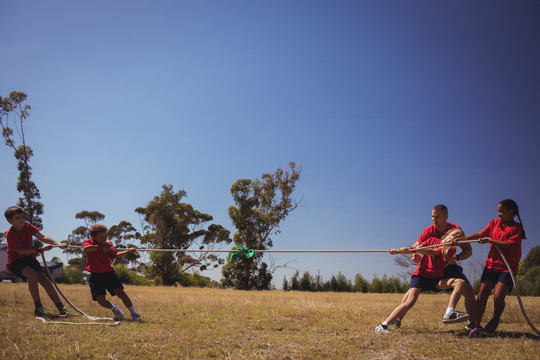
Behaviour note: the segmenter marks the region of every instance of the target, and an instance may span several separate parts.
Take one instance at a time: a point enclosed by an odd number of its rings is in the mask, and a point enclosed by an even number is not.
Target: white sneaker
[[[375,328],[375,333],[382,335],[385,335],[389,333],[388,329],[387,331],[387,326],[382,325],[382,323]]]
[[[111,309],[114,315],[114,320],[123,320],[125,319],[125,315],[124,314],[121,310],[117,305],[112,305],[112,307]]]
[[[443,321],[441,321],[445,324],[449,324],[463,322],[469,319],[469,314],[464,313],[455,311],[453,311],[449,314],[444,314],[443,317]]]
[[[140,314],[136,313],[132,313],[131,316],[131,321],[136,322],[140,322],[141,320]]]

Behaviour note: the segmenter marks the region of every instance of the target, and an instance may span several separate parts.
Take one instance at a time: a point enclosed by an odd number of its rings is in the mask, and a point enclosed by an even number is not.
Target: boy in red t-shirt
[[[12,206],[5,210],[4,215],[8,222],[12,225],[6,234],[8,249],[8,260],[6,266],[8,271],[20,277],[26,278],[28,282],[28,287],[35,304],[35,309],[34,314],[38,316],[44,316],[44,310],[40,299],[38,283],[46,290],[48,295],[57,307],[61,315],[67,315],[68,311],[61,301],[55,289],[39,263],[36,259],[37,254],[52,249],[52,245],[67,249],[67,244],[61,244],[49,237],[41,234],[38,228],[25,221],[25,212],[23,208],[19,206]],[[50,244],[50,246],[34,248],[32,238],[34,236],[42,242]]]
[[[124,314],[117,305],[113,305],[105,298],[107,289],[112,296],[118,296],[130,312],[132,321],[140,321],[140,314],[137,313],[128,295],[124,292],[124,288],[121,282],[110,263],[111,259],[122,257],[129,253],[136,252],[135,248],[120,252],[114,249],[113,243],[107,241],[107,226],[96,224],[89,229],[91,239],[85,240],[83,244],[83,250],[87,255],[86,268],[91,274],[89,284],[93,300],[98,302],[102,306],[113,311],[115,320],[122,320],[125,318]]]
[[[404,296],[402,301],[385,320],[375,328],[375,332],[379,334],[388,334],[388,328],[398,327],[401,325],[401,321],[407,313],[414,305],[423,290],[444,290],[455,287],[462,287],[465,282],[463,279],[451,278],[444,278],[444,269],[447,264],[452,258],[456,252],[456,248],[452,246],[442,247],[423,249],[404,248],[396,249],[389,249],[389,254],[411,254],[416,253],[424,255],[420,261],[419,265],[413,274],[410,288]],[[441,239],[433,237],[425,241],[421,246],[426,246],[442,244]]]

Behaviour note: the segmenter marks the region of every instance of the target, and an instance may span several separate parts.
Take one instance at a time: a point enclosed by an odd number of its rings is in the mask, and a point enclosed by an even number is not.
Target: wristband
[[[42,247],[38,247],[37,249],[36,247],[36,254],[41,253],[43,253],[43,248]]]

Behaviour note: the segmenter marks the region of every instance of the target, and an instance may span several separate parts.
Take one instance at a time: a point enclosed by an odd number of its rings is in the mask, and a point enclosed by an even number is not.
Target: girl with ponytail
[[[458,239],[455,241],[480,239],[479,243],[490,243],[490,250],[484,268],[482,275],[480,288],[476,302],[476,323],[479,327],[486,307],[487,301],[494,287],[494,311],[493,318],[489,321],[485,327],[485,331],[490,332],[494,332],[499,324],[500,318],[505,307],[505,298],[508,292],[512,290],[513,285],[511,276],[499,252],[494,245],[498,247],[507,259],[514,273],[517,274],[521,255],[521,245],[522,239],[526,239],[517,203],[513,200],[509,199],[505,199],[499,203],[497,208],[498,214],[498,219],[491,220],[489,224],[482,231],[463,238]],[[513,220],[517,216],[519,223]]]

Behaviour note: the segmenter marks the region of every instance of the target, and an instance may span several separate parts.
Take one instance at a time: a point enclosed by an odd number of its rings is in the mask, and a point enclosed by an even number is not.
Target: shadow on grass
[[[477,337],[482,338],[501,338],[499,339],[515,338],[536,340],[540,340],[540,337],[534,334],[527,332],[517,332],[497,331],[492,333],[488,333],[484,331]],[[468,338],[468,332],[462,332],[450,331],[447,333],[450,333],[457,337],[464,338]]]
[[[532,333],[526,332],[517,332],[501,331],[497,331],[492,333],[488,333],[484,331],[480,333],[479,338],[498,338],[502,339],[513,338],[524,338],[534,340],[540,340],[540,337]],[[469,332],[464,330],[463,331],[459,330],[433,331],[425,330],[427,331],[417,330],[416,333],[421,334],[421,333],[432,334],[438,334],[443,335],[445,334],[454,336],[460,338],[469,338]]]

